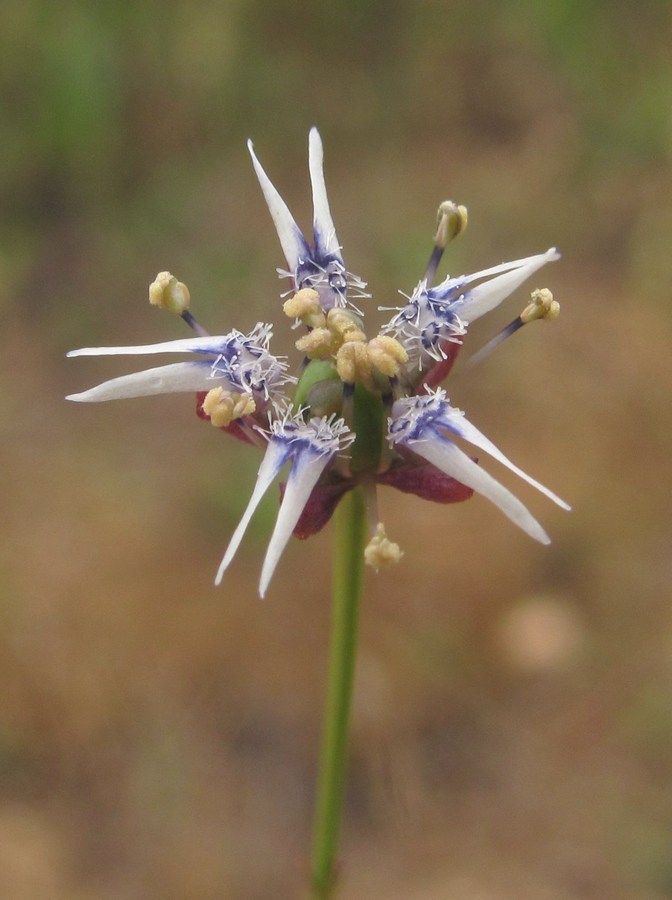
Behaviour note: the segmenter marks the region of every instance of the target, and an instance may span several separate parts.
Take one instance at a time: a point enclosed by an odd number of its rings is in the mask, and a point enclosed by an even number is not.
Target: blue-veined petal
[[[317,290],[322,308],[326,312],[335,307],[344,308],[349,305],[361,316],[361,313],[348,297],[349,292],[357,299],[366,299],[370,296],[365,290],[366,284],[357,276],[347,271],[341,253],[329,205],[323,171],[323,147],[318,131],[314,127],[309,134],[309,167],[312,189],[314,213],[313,222],[314,235],[312,246],[306,239],[293,218],[287,206],[270,180],[256,157],[252,144],[248,143],[255,170],[276,228],[288,265],[288,270],[277,269],[281,277],[287,276],[292,279],[294,289],[311,288]]]
[[[253,145],[250,139],[248,147],[258,179],[277,232],[290,272],[294,273],[298,268],[301,260],[305,260],[311,257],[311,251],[302,233],[283,199],[268,177],[256,156]]]
[[[408,371],[427,369],[446,358],[446,346],[451,343],[460,343],[468,324],[496,307],[527,279],[547,262],[559,259],[559,254],[554,247],[544,253],[508,262],[471,274],[447,278],[441,283],[428,289],[426,279],[419,282],[404,307],[397,307],[397,312],[381,330],[386,334],[393,334],[403,345],[409,356]],[[467,286],[476,281],[482,282],[471,288]]]
[[[269,417],[270,432],[266,433],[269,444],[260,468],[254,490],[244,514],[232,537],[217,574],[215,584],[220,584],[223,574],[232,560],[253,515],[262,498],[285,464],[291,460],[292,464],[284,497],[263,565],[259,591],[263,598],[278,561],[321,473],[335,454],[350,444],[355,438],[342,420],[333,416],[303,420],[302,411],[295,413],[289,405],[285,409],[276,406]]]
[[[388,420],[388,439],[391,444],[406,447],[433,464],[443,472],[490,499],[513,521],[534,538],[548,544],[548,538],[541,527],[517,498],[475,463],[449,439],[445,432],[449,430],[484,450],[565,509],[570,509],[563,501],[516,466],[490,441],[465,419],[459,410],[452,408],[446,398],[445,390],[438,389],[419,396],[402,398],[393,403],[392,415]]]
[[[114,379],[88,391],[73,395],[69,399],[81,401],[95,401],[183,391],[202,391],[221,385],[240,391],[254,394],[257,399],[271,400],[281,394],[287,384],[295,381],[294,377],[287,374],[287,364],[284,358],[274,356],[268,349],[272,333],[271,325],[259,323],[246,335],[235,329],[225,335],[197,337],[153,344],[119,347],[84,348],[70,352],[68,356],[144,355],[167,353],[192,353],[199,357],[199,362],[174,364],[129,375]]]

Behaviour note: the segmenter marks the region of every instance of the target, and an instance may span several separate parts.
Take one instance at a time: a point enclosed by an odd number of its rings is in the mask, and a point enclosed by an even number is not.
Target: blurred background
[[[667,3],[398,0],[165,2],[4,1],[0,38],[0,308],[2,316],[0,618],[0,896],[9,900],[258,900],[303,897],[326,666],[330,531],[288,548],[265,603],[255,595],[261,560],[278,504],[272,491],[220,589],[212,588],[214,572],[251,490],[260,457],[197,419],[188,395],[95,406],[67,405],[62,396],[134,368],[127,360],[65,360],[64,352],[78,346],[153,342],[187,336],[184,323],[147,305],[147,284],[165,268],[190,285],[193,312],[214,334],[276,320],[275,350],[291,350],[291,334],[279,317],[281,251],[245,148],[248,136],[301,225],[310,226],[306,133],[313,123],[322,131],[332,209],[349,268],[368,280],[376,305],[391,306],[419,280],[430,250],[438,202],[448,197],[469,206],[470,228],[449,250],[441,274],[472,271],[559,245],[564,257],[475,328],[448,386],[452,401],[518,464],[574,504],[570,515],[503,475],[554,537],[550,548],[537,547],[482,498],[447,508],[388,491],[381,500],[388,531],[407,551],[398,569],[367,577],[343,834],[340,897],[400,900],[654,900],[672,896],[672,582],[670,351],[672,92],[672,7]],[[549,286],[563,307],[559,321],[527,328],[471,372],[464,360],[521,310],[533,287]]]

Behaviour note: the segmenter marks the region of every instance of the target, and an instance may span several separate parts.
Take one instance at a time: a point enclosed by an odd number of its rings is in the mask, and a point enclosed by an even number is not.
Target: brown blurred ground
[[[289,549],[264,604],[255,597],[259,566],[275,509],[275,496],[258,516],[221,590],[211,579],[254,480],[258,458],[197,420],[188,396],[88,407],[66,405],[62,395],[126,370],[124,361],[63,360],[72,346],[146,342],[184,336],[179,323],[145,306],[146,283],[165,267],[190,284],[196,314],[216,333],[278,315],[280,251],[244,149],[248,135],[302,224],[310,221],[306,160],[307,127],[317,123],[324,138],[332,207],[349,266],[368,280],[378,303],[389,306],[418,280],[428,254],[436,205],[447,195],[470,206],[470,229],[451,251],[450,272],[469,271],[559,245],[564,259],[542,273],[564,308],[558,323],[530,327],[471,373],[459,367],[448,388],[451,399],[515,461],[575,505],[569,516],[510,481],[554,536],[550,549],[534,546],[481,499],[450,509],[387,493],[382,499],[388,530],[407,550],[399,569],[367,579],[342,852],[342,900],[652,900],[672,896],[672,581],[670,354],[672,82],[668,4],[398,3],[239,3],[9,4],[0,64],[4,145],[0,167],[2,526],[0,545],[0,896],[9,900],[259,900],[301,897],[305,879],[326,653],[329,532]],[[471,332],[476,348],[519,311],[525,291]]]

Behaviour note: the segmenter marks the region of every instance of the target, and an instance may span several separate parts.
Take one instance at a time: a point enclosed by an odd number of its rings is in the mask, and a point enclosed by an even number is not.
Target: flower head
[[[451,404],[440,384],[450,370],[470,323],[497,306],[543,265],[560,257],[556,249],[432,284],[447,242],[466,228],[467,210],[448,201],[440,205],[435,245],[423,277],[402,306],[390,308],[394,315],[369,339],[361,313],[351,301],[368,299],[363,281],[347,271],[331,215],[324,178],[322,142],[315,128],[309,136],[309,168],[314,208],[312,240],[306,239],[248,143],[253,165],[277,231],[288,268],[277,271],[292,282],[283,310],[304,332],[296,343],[302,359],[296,375],[289,374],[287,361],[270,353],[271,325],[260,323],[247,335],[236,330],[210,337],[189,312],[189,289],[165,271],[150,286],[150,301],[181,316],[197,332],[195,337],[143,346],[87,348],[71,352],[69,356],[187,354],[191,359],[117,377],[67,399],[92,402],[176,392],[196,392],[199,415],[225,431],[265,449],[252,495],[217,572],[218,584],[234,556],[260,500],[287,466],[290,472],[281,487],[281,506],[261,570],[260,592],[263,596],[291,534],[304,539],[324,527],[342,496],[357,484],[366,486],[372,533],[365,556],[374,568],[399,560],[403,554],[376,516],[376,486],[385,484],[435,502],[450,503],[467,499],[475,491],[486,497],[530,536],[545,544],[550,539],[523,504],[457,445],[456,438],[479,448],[565,509],[568,505],[516,466]],[[534,291],[531,304],[491,345],[535,318],[554,318],[559,308],[549,291]]]

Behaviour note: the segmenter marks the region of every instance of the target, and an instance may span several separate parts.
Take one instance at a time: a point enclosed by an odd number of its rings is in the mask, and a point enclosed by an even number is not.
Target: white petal
[[[544,544],[550,544],[550,538],[526,508],[513,494],[473,461],[454,444],[436,435],[425,440],[407,442],[406,446],[448,475],[481,494],[492,502],[513,522],[534,539]]]
[[[230,336],[204,336],[157,343],[146,345],[107,347],[83,348],[67,352],[67,357],[118,355],[147,355],[174,352],[196,352],[217,354],[221,352],[222,343],[228,340]]]
[[[125,399],[170,393],[208,390],[223,383],[222,379],[213,378],[210,364],[206,362],[186,362],[162,366],[114,378],[83,392],[68,395],[66,399],[78,402],[99,402],[118,399]]]
[[[283,499],[262,568],[259,591],[263,599],[272,575],[316,483],[333,454],[325,453],[317,455],[309,450],[298,454],[290,472]]]
[[[293,274],[296,270],[300,259],[309,259],[310,251],[301,231],[284,201],[266,174],[255,154],[252,142],[248,140],[248,147],[257,176],[278,234],[279,239],[290,270]]]
[[[553,253],[557,254],[554,259],[561,258],[556,248],[551,248],[544,254],[538,254],[505,262],[478,272],[463,276],[462,280],[467,283],[484,278],[491,277],[509,271],[527,266],[532,261],[536,259],[540,256],[545,256],[549,253]]]
[[[440,421],[441,425],[488,453],[554,502],[565,510],[571,510],[570,506],[550,490],[528,475],[513,463],[482,433],[459,413],[455,411],[447,415]]]
[[[263,496],[279,473],[289,455],[287,445],[283,442],[271,440],[268,445],[266,452],[259,469],[256,483],[245,512],[230,541],[215,578],[215,585],[219,585],[226,570],[233,558],[237,550],[252,517]]]
[[[312,127],[309,134],[309,167],[312,189],[314,214],[313,225],[316,248],[316,254],[320,257],[326,255],[340,254],[340,248],[329,206],[323,170],[323,146],[318,130]]]
[[[468,280],[473,280],[477,277],[483,277],[493,273],[498,270],[504,272],[493,279],[465,292],[465,301],[459,312],[460,318],[468,324],[495,308],[526,280],[548,262],[558,260],[561,256],[555,248],[550,248],[546,253],[533,256],[484,271],[473,276]],[[515,265],[514,269],[510,268]]]

